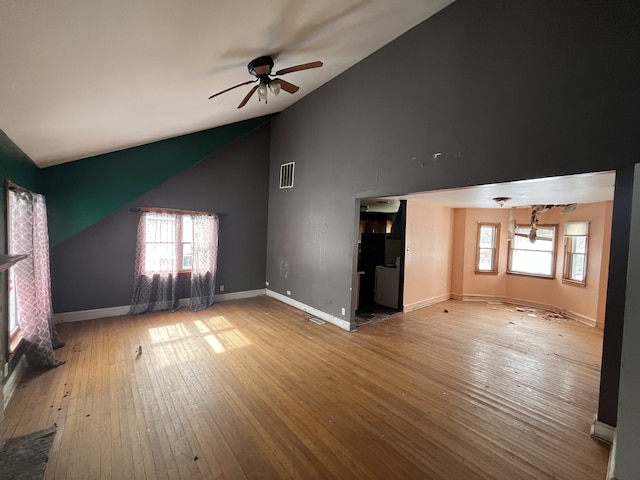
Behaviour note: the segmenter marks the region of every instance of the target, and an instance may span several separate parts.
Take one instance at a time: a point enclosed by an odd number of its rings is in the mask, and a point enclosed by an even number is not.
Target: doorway
[[[380,198],[361,199],[359,223],[357,272],[359,280],[356,313],[356,322],[361,324],[369,321],[383,319],[402,310],[404,274],[404,245],[406,222],[406,201]]]

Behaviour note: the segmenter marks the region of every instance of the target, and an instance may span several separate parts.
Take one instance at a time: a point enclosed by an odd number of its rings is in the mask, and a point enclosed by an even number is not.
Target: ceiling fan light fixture
[[[247,65],[249,73],[257,78],[230,87],[216,93],[207,98],[211,99],[242,86],[260,82],[252,87],[237,107],[238,109],[244,107],[254,94],[257,92],[259,101],[264,100],[268,104],[268,91],[271,90],[273,96],[276,96],[283,90],[290,94],[294,94],[299,90],[298,86],[281,79],[271,79],[274,62],[272,56],[263,56],[253,60]],[[301,64],[279,70],[272,75],[278,76],[305,70],[318,68],[323,66],[323,62],[319,61],[309,62],[310,63]]]
[[[507,201],[511,200],[511,197],[494,197],[492,200],[494,201],[502,208]]]
[[[259,86],[257,90],[259,101],[264,100],[266,104],[267,100],[267,85],[261,80]]]
[[[279,80],[275,79],[277,80],[272,80],[268,85],[268,86],[272,93],[274,97],[276,96],[280,93],[281,87]]]

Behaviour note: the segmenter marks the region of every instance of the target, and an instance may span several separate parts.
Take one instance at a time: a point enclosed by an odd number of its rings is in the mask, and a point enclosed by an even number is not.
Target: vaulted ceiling
[[[210,128],[281,111],[449,4],[454,0],[404,0],[400,3],[390,0],[252,0],[179,2],[164,0],[113,0],[97,2],[82,0],[28,0],[0,2],[0,128],[38,165],[43,167]],[[252,86],[241,87],[208,101],[210,94],[254,78],[247,72],[247,62],[262,55],[272,55],[275,60],[275,70],[316,60],[324,62],[322,68],[287,74],[286,80],[299,86],[300,90],[294,94],[283,92],[265,105],[255,96],[241,109],[236,108]]]

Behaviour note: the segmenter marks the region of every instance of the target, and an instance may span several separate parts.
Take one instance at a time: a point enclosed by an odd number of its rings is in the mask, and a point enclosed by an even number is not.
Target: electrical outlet
[[[343,307],[341,310],[342,316],[345,316],[346,314],[346,309]]]
[[[221,293],[222,292],[223,292],[225,288],[224,285],[220,285],[219,289]]]
[[[291,296],[289,295],[291,295],[291,291],[288,290],[286,291],[287,295]]]
[[[266,281],[265,284],[267,286],[271,285],[270,284],[269,281]]]

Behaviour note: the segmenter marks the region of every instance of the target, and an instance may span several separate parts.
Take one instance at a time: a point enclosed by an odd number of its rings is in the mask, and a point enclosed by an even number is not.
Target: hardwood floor
[[[67,363],[54,370],[26,373],[5,412],[7,436],[19,436],[57,423],[58,428],[45,478],[210,478],[239,479],[334,478],[381,479],[604,479],[609,447],[589,437],[589,427],[597,407],[602,332],[572,321],[551,321],[518,312],[507,305],[450,301],[366,325],[350,333],[327,324],[321,326],[308,321],[309,315],[266,297],[220,303],[203,312],[160,313],[59,325],[59,333],[68,345],[55,353]],[[134,352],[142,344],[142,356]]]

